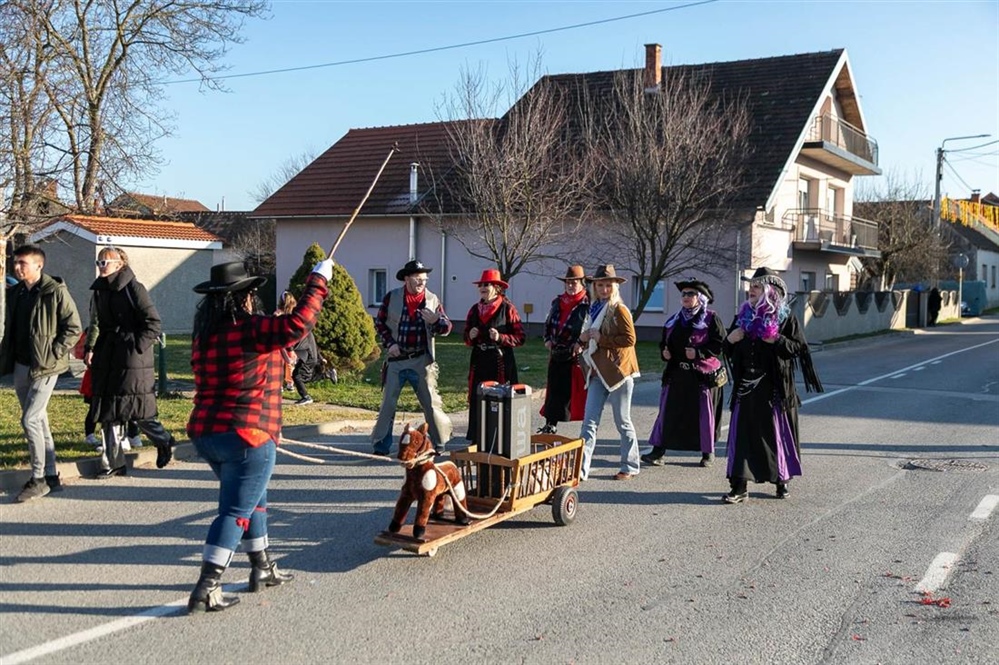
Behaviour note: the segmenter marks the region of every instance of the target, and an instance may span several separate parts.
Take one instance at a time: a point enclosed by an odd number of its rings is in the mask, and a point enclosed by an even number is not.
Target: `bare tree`
[[[526,72],[513,63],[506,82],[490,86],[483,69],[464,71],[454,94],[445,99],[443,110],[447,118],[450,158],[450,172],[430,174],[435,183],[436,208],[427,212],[436,218],[443,229],[457,238],[471,255],[495,264],[505,280],[513,277],[530,264],[545,259],[562,238],[575,234],[589,213],[594,164],[582,155],[583,144],[572,139],[571,128],[572,115],[579,112],[572,94],[544,76],[525,92],[527,83],[540,75],[540,56],[531,60]],[[496,108],[505,102],[513,104],[501,118],[493,119]]]
[[[19,45],[10,59],[21,62],[20,71],[32,73],[2,84],[10,91],[23,84],[16,101],[18,127],[1,137],[6,145],[17,146],[32,156],[22,178],[12,180],[12,205],[30,199],[36,188],[42,162],[47,178],[60,181],[79,211],[93,211],[104,192],[123,188],[122,181],[151,173],[158,165],[155,141],[169,134],[171,117],[160,105],[165,78],[193,73],[205,88],[219,89],[224,55],[232,44],[241,42],[240,31],[246,18],[264,15],[266,0],[127,0],[123,2],[86,2],[82,0],[10,0],[0,3],[0,43]],[[45,120],[43,133],[24,116]]]
[[[605,250],[641,278],[633,314],[638,320],[660,280],[694,271],[712,274],[730,270],[734,259],[733,236],[738,220],[733,205],[742,188],[750,122],[744,99],[726,99],[712,92],[709,80],[696,80],[678,73],[653,92],[645,90],[641,71],[616,73],[611,97],[593,100],[587,134],[603,178],[598,191],[598,205],[607,215]]]
[[[246,193],[258,204],[263,202],[312,162],[314,161],[317,155],[317,150],[313,147],[309,147],[301,153],[288,157],[277,169],[262,180],[251,190]]]
[[[897,281],[916,282],[933,278],[939,266],[946,261],[949,244],[932,228],[932,201],[924,185],[920,183],[918,177],[909,178],[897,172],[889,171],[876,180],[865,180],[853,208],[856,216],[878,223],[878,249],[881,254],[880,258],[862,258],[866,275],[862,285],[879,290],[891,290]]]

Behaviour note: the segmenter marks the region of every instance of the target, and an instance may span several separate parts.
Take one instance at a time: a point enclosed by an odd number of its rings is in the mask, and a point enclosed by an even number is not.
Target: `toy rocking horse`
[[[443,518],[446,499],[450,498],[447,479],[454,490],[452,501],[456,500],[467,509],[464,487],[459,470],[453,462],[448,461],[434,465],[434,446],[427,433],[429,426],[425,423],[417,429],[412,429],[407,422],[400,439],[398,459],[406,465],[406,475],[389,529],[393,533],[399,532],[413,501],[417,501],[417,510],[413,527],[413,537],[421,540],[426,530],[426,525],[431,517],[438,519]],[[469,523],[469,517],[454,505],[455,522],[464,525]]]

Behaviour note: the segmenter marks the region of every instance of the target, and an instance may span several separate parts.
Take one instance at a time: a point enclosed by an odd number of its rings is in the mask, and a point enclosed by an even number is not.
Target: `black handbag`
[[[725,366],[723,365],[717,369],[709,373],[703,373],[701,374],[703,385],[710,388],[717,388],[726,385],[728,381],[728,374]]]

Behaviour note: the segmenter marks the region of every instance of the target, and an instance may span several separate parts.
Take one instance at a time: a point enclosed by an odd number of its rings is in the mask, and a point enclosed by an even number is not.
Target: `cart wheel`
[[[552,508],[553,518],[556,524],[560,526],[565,526],[574,521],[576,514],[578,502],[577,492],[573,487],[563,486],[556,489],[552,496]]]
[[[435,556],[438,550],[438,548],[433,548],[426,551],[425,554],[428,558],[431,558]]]

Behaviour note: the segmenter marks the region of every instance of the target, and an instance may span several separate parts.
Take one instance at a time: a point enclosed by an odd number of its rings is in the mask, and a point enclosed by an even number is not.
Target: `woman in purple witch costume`
[[[681,309],[667,320],[663,328],[660,346],[662,357],[667,363],[663,371],[659,413],[649,439],[652,450],[641,458],[647,465],[662,466],[665,450],[701,451],[701,467],[711,466],[714,459],[714,448],[719,429],[715,416],[720,412],[723,389],[710,380],[723,365],[720,358],[725,334],[724,327],[715,312],[706,306],[713,301],[713,293],[706,283],[698,280],[688,280],[675,283],[681,294]]]
[[[748,481],[775,483],[777,497],[783,499],[789,495],[788,480],[801,474],[797,411],[801,403],[794,385],[795,364],[801,369],[807,391],[823,392],[823,388],[813,368],[807,342],[796,317],[789,311],[787,286],[775,272],[767,268],[759,268],[750,279],[748,300],[741,306],[724,344],[733,375],[727,470],[731,491],[722,497],[726,503],[740,503],[748,498]]]

